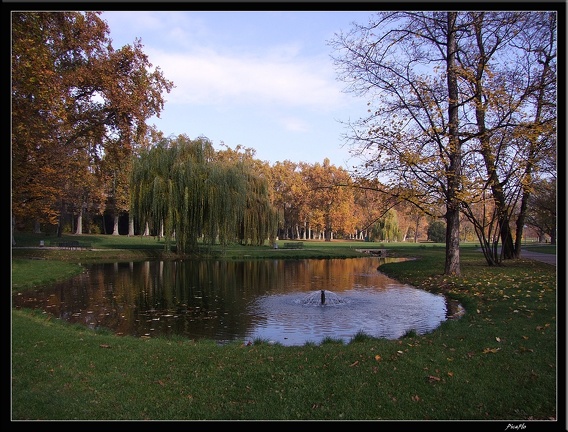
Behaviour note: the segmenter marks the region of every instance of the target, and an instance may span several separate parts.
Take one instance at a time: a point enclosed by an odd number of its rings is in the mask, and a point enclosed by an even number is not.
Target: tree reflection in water
[[[155,261],[87,265],[85,273],[65,282],[14,296],[13,307],[40,308],[66,321],[83,324],[91,328],[107,328],[118,334],[145,337],[180,335],[194,340],[211,339],[223,343],[231,341],[260,339],[288,345],[302,345],[307,342],[319,343],[326,337],[348,341],[359,332],[378,337],[397,339],[412,330],[419,334],[430,332],[446,319],[449,311],[445,298],[396,282],[376,270],[379,264],[397,260],[393,258],[366,257],[350,259],[217,261],[213,260]],[[326,298],[322,305],[322,292]]]

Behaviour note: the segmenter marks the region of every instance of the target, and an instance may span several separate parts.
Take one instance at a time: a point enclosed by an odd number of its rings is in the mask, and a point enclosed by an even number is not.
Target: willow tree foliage
[[[372,241],[382,241],[387,242],[400,241],[402,236],[398,223],[398,215],[395,209],[389,209],[385,214],[373,224],[370,230]]]
[[[142,224],[147,224],[154,230],[163,229],[166,239],[166,248],[174,238],[177,251],[182,254],[196,251],[200,243],[226,245],[232,242],[259,245],[275,237],[276,227],[275,213],[270,202],[267,181],[255,173],[251,165],[244,161],[229,162],[218,158],[210,141],[205,138],[191,140],[183,134],[174,139],[165,139],[150,149],[141,153],[134,161],[131,179],[131,211]]]

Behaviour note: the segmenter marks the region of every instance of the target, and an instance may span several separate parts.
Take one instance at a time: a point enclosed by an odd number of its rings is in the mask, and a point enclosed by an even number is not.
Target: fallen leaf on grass
[[[376,361],[380,361],[381,360],[381,356],[380,355],[376,355],[375,358]]]
[[[437,382],[441,380],[440,377],[435,376],[431,375],[429,375],[428,378],[430,382]]]
[[[111,346],[107,344],[100,344],[99,346],[102,348],[110,348]]]
[[[356,361],[349,366],[351,367],[356,366],[359,362],[360,361]]]
[[[495,353],[499,351],[501,349],[499,348],[485,348],[483,351],[484,354],[491,353]]]

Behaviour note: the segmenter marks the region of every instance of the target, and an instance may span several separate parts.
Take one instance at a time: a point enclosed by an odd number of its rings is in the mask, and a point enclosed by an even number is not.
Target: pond
[[[194,340],[211,339],[221,344],[234,341],[251,342],[261,340],[288,346],[322,342],[326,337],[348,343],[358,333],[380,338],[397,339],[412,331],[421,334],[431,332],[456,311],[443,296],[430,293],[392,280],[378,270],[379,265],[396,260],[392,258],[365,257],[352,259],[258,260],[229,261],[223,260],[152,261],[85,265],[86,271],[73,279],[13,296],[13,307],[39,308],[61,319],[93,328],[106,328],[117,334],[146,338],[176,335]]]

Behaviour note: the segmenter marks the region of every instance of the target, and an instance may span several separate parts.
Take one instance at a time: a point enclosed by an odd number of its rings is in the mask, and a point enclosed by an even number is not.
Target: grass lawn
[[[11,420],[441,420],[498,422],[501,431],[510,423],[540,430],[565,428],[565,411],[562,404],[565,388],[563,379],[558,380],[558,360],[564,358],[562,347],[558,346],[557,312],[558,302],[556,266],[523,259],[512,261],[498,267],[488,267],[474,244],[464,244],[460,250],[462,277],[443,277],[445,249],[441,244],[387,244],[336,241],[328,242],[306,241],[302,249],[234,246],[204,250],[207,256],[228,259],[260,259],[268,257],[309,258],[358,256],[360,248],[386,248],[390,256],[412,257],[416,260],[381,265],[383,272],[396,279],[433,292],[441,292],[461,302],[467,312],[462,318],[444,322],[435,332],[420,336],[411,334],[399,340],[375,339],[361,333],[347,344],[328,339],[323,344],[288,347],[257,341],[250,345],[239,343],[220,346],[211,341],[193,342],[179,337],[140,339],[68,324],[43,312],[11,309]],[[79,263],[91,261],[137,260],[176,257],[163,251],[164,243],[152,238],[104,236],[67,236],[93,245],[94,250],[70,251],[46,248],[12,248],[12,295],[23,289],[44,285],[82,271]],[[38,246],[38,235],[16,236],[17,246]]]

